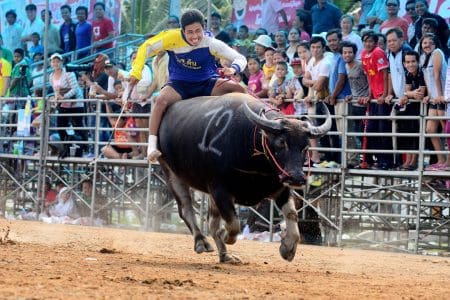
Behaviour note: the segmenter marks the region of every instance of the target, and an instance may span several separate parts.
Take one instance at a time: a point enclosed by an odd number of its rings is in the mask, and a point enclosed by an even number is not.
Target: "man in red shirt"
[[[105,43],[103,41],[114,37],[114,26],[112,20],[105,17],[105,4],[101,2],[94,3],[94,19],[92,22],[92,30],[93,46],[94,52],[100,52],[107,49],[113,48],[113,42]]]
[[[390,99],[392,101],[392,96],[388,96],[389,81],[388,72],[389,65],[388,60],[383,50],[377,46],[378,40],[377,34],[373,31],[369,30],[362,35],[362,39],[364,48],[361,55],[362,65],[367,77],[371,93],[371,98],[377,100],[377,103],[369,103],[369,96],[363,101],[369,105],[369,116],[389,116],[391,111]],[[392,150],[392,141],[391,137],[368,137],[368,149],[375,149]],[[378,133],[387,132],[391,132],[391,122],[386,119],[380,120],[369,120],[367,128],[367,132]],[[393,158],[392,154],[377,153],[375,156],[377,160],[377,168],[385,170],[389,169],[393,167]],[[371,159],[369,154],[367,163],[371,164]]]
[[[398,0],[387,0],[386,3],[386,10],[388,15],[388,19],[383,22],[380,27],[380,32],[384,34],[385,34],[391,29],[395,27],[400,27],[403,32],[403,36],[406,37],[408,36],[408,28],[409,24],[408,23],[405,19],[398,16],[400,1]]]

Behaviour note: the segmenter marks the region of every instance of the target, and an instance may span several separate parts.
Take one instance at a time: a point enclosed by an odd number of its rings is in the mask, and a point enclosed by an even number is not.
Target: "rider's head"
[[[185,12],[181,17],[181,23],[182,31],[187,42],[192,46],[198,46],[203,39],[204,31],[203,32],[204,26],[204,16],[199,10],[193,9]]]
[[[200,23],[203,28],[204,28],[204,22],[205,18],[204,16],[199,10],[195,9],[191,9],[187,11],[181,16],[181,27],[184,31],[186,27],[186,26],[190,25],[194,23]]]

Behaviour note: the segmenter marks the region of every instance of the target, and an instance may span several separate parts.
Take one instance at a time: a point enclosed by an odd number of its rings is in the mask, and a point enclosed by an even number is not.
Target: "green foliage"
[[[356,2],[360,2],[357,0],[336,0],[332,1],[335,5],[339,7],[344,14],[348,12],[354,5]]]

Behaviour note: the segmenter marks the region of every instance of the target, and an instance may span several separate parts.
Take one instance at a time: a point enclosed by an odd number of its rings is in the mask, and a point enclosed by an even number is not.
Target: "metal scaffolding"
[[[341,164],[338,168],[304,168],[305,172],[322,177],[322,185],[318,187],[309,186],[302,192],[293,190],[292,195],[303,203],[297,212],[304,222],[316,222],[320,224],[324,244],[389,249],[415,253],[432,249],[450,249],[450,200],[450,190],[432,184],[435,179],[450,180],[450,171],[426,171],[423,166],[426,157],[437,152],[425,150],[425,138],[433,136],[448,137],[449,135],[426,134],[424,129],[427,119],[445,119],[445,117],[428,117],[423,112],[415,118],[420,121],[420,134],[412,133],[407,136],[419,136],[419,151],[378,150],[398,155],[406,152],[419,154],[418,169],[413,171],[354,169],[348,167],[347,156],[352,154],[373,153],[377,150],[363,150],[349,147],[348,138],[364,135],[348,129],[348,122],[356,119],[381,117],[368,117],[348,116],[348,108],[343,116],[335,116],[343,121],[343,133],[329,131],[329,135],[340,135],[343,148],[317,148],[312,150],[340,152]],[[114,140],[101,141],[100,132],[112,132],[112,128],[100,127],[100,118],[107,116],[99,110],[102,104],[100,99],[82,100],[96,104],[96,111],[82,114],[84,118],[93,118],[82,128],[69,128],[73,130],[88,133],[95,138],[76,141],[60,141],[50,138],[47,143],[51,150],[66,145],[76,144],[84,150],[81,157],[60,158],[48,152],[38,152],[41,148],[39,136],[31,132],[30,136],[17,136],[17,110],[1,110],[0,135],[0,185],[0,215],[4,216],[6,211],[17,214],[21,210],[35,209],[41,206],[43,197],[38,182],[42,169],[51,182],[59,181],[72,190],[80,205],[85,207],[91,220],[100,215],[107,226],[127,227],[158,231],[173,230],[187,230],[177,216],[177,207],[165,184],[159,165],[149,165],[145,159],[108,159],[101,156],[101,148],[107,145],[115,145]],[[207,196],[193,191],[196,207],[202,230],[206,231]],[[87,179],[92,180],[94,188],[88,202],[81,191],[81,183]],[[48,137],[58,130],[70,129],[53,126],[52,120],[64,115],[49,113]],[[311,209],[319,216],[319,220],[308,220],[306,209]],[[4,99],[0,101],[33,101],[38,99]],[[273,219],[272,215],[265,219],[272,231]],[[125,112],[124,116],[145,117]],[[391,120],[398,120],[406,117],[390,116]],[[383,134],[394,138],[403,134]],[[134,128],[125,130],[146,131],[147,129]],[[134,146],[146,146],[142,143],[133,143]],[[378,136],[376,132],[366,136]],[[448,156],[450,151],[442,151]]]

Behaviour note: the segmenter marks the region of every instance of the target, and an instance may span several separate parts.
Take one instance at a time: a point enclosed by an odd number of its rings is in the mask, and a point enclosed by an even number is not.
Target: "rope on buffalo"
[[[272,159],[272,160],[280,171],[282,173],[286,175],[287,176],[289,176],[289,173],[282,168],[272,153],[268,145],[265,137],[263,133],[262,136],[262,140],[263,152],[259,151],[256,147],[256,140],[257,126],[254,127],[253,137],[254,153],[253,155],[257,155],[264,154],[270,159]],[[274,111],[279,112],[281,111],[277,108],[276,108],[264,101],[259,97],[252,94],[251,95],[256,99],[270,109],[266,110],[262,109],[259,114],[262,115],[262,113],[266,113],[270,111]],[[311,160],[310,153],[311,152],[307,151],[307,162],[308,167],[307,178],[309,178],[311,174]],[[269,156],[267,156],[267,153],[269,153]],[[299,167],[303,168],[303,166]]]

